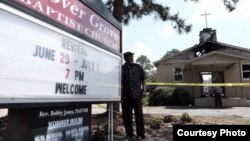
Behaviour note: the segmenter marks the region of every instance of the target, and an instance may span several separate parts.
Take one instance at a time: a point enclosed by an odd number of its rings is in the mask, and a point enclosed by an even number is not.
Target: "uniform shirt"
[[[125,63],[123,66],[122,71],[123,71],[122,75],[123,85],[123,98],[129,98],[136,99],[140,98],[141,94],[142,86],[143,83],[146,78],[144,71],[141,65],[134,63]]]
[[[222,93],[222,88],[218,86],[215,86],[213,89],[214,94],[215,98],[220,98]]]
[[[220,93],[221,95],[222,91],[222,88],[218,86],[216,86],[213,88],[215,93]]]

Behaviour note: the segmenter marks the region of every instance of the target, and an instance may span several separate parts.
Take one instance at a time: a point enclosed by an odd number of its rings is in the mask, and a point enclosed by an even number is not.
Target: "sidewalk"
[[[157,114],[170,115],[168,114],[175,115],[180,115],[184,113],[185,112],[191,115],[196,116],[235,116],[245,118],[250,118],[250,107],[231,107],[219,109],[208,108],[204,107],[192,107],[174,106],[158,106],[156,107],[145,107],[143,108],[144,114]],[[101,104],[100,106],[98,105],[92,105],[92,114],[98,114],[102,113],[106,111],[106,104]],[[6,116],[8,112],[8,110],[6,109],[0,109],[0,117]]]
[[[180,115],[185,112],[191,115],[196,116],[235,116],[245,118],[250,118],[250,107],[231,107],[219,109],[210,108],[202,107],[177,107],[172,106],[168,107],[144,107],[144,113],[153,114],[165,114]]]
[[[245,118],[250,118],[250,107],[230,107],[219,109],[210,108],[204,107],[193,107],[175,106],[157,106],[155,107],[145,107],[143,108],[144,114],[157,114],[170,115],[168,114],[175,115],[180,115],[184,113],[185,112],[191,115],[196,116],[233,116]],[[102,105],[98,106],[99,105],[93,105],[92,108],[92,114],[97,114],[102,113],[106,111],[106,105]]]

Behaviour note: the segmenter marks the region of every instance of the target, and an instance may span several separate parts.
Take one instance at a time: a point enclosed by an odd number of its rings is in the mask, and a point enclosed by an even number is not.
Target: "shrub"
[[[7,121],[7,116],[3,117],[1,117],[0,120],[0,128],[2,128],[6,127]]]
[[[148,105],[151,106],[158,106],[171,105],[172,101],[171,98],[173,90],[173,88],[160,88],[153,90],[149,95],[148,101]]]
[[[108,133],[108,124],[103,124],[102,126],[101,124],[95,132],[93,136],[93,137],[92,141],[105,141],[105,138]]]
[[[184,122],[192,122],[193,121],[193,117],[192,117],[187,113],[183,113],[181,117],[181,120]]]
[[[154,118],[156,119],[153,119],[150,125],[150,128],[153,129],[160,129],[163,122],[162,119],[158,118]]]
[[[194,100],[193,102],[193,98],[191,95],[186,89],[182,88],[158,88],[150,92],[150,93],[148,97],[144,99],[143,104],[146,105],[145,103],[147,103],[147,98],[148,100],[148,105],[151,106],[159,106],[176,105],[186,105],[192,104],[193,106]]]
[[[177,118],[173,115],[166,115],[163,120],[165,123],[174,122],[178,121],[177,120]]]
[[[173,91],[172,98],[173,105],[186,105],[193,104],[193,99],[191,95],[186,89],[181,88],[177,88]]]
[[[148,104],[149,99],[149,95],[148,95],[142,98],[142,104],[143,106],[147,106]]]

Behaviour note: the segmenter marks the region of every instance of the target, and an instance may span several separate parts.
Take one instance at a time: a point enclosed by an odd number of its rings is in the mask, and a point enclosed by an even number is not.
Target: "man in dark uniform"
[[[219,86],[215,86],[214,85],[213,90],[215,101],[215,108],[222,108],[222,98],[221,100],[222,88]],[[219,82],[219,78],[217,77],[215,77],[213,81],[213,83],[218,83]]]
[[[125,62],[122,69],[123,90],[122,97],[122,110],[123,120],[126,132],[128,138],[134,138],[133,127],[132,128],[133,110],[134,110],[135,117],[136,127],[137,140],[141,140],[145,138],[144,120],[142,108],[142,104],[141,100],[144,95],[146,95],[146,89],[145,80],[146,78],[145,73],[141,65],[134,63],[134,61],[133,57],[134,53],[130,52],[126,52],[125,54],[124,52],[124,58]]]

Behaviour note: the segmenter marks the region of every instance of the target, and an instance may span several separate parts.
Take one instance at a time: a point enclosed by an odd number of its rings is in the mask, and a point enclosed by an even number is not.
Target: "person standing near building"
[[[134,135],[133,128],[132,123],[133,125],[133,110],[134,110],[136,126],[136,133],[137,137],[136,138],[137,140],[141,140],[145,138],[144,117],[143,115],[142,104],[141,100],[144,95],[146,95],[146,87],[145,82],[146,78],[145,73],[141,65],[134,63],[134,61],[133,57],[134,53],[130,52],[126,52],[125,54],[124,52],[124,58],[125,62],[122,69],[122,83],[123,81],[122,87],[123,85],[122,92],[122,112],[124,125],[127,136],[127,137],[131,139],[135,137]]]
[[[219,86],[215,86],[214,85],[213,90],[215,101],[215,108],[222,108],[222,101],[221,97],[222,93],[222,88]],[[214,77],[216,78],[212,81],[215,83],[216,83],[220,82],[218,81],[218,77]]]

